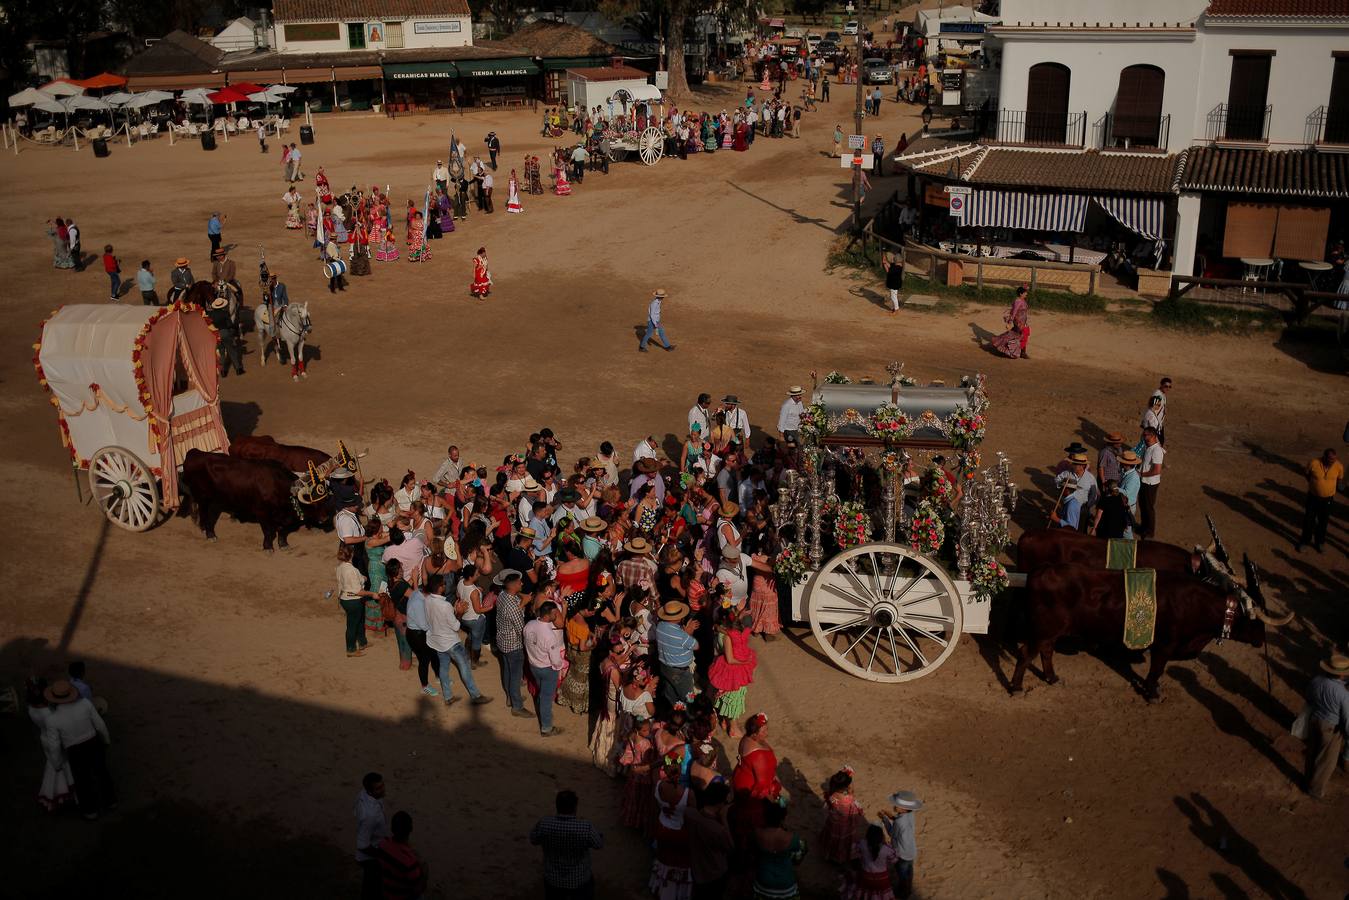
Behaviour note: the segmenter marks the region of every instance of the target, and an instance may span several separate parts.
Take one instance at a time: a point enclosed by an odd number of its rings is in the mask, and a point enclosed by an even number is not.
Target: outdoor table
[[[1265,280],[1268,270],[1274,264],[1274,260],[1270,258],[1239,258],[1245,267],[1243,280],[1254,281],[1260,281]],[[1246,292],[1248,288],[1242,287],[1242,293]],[[1248,290],[1259,290],[1253,287]]]
[[[1301,261],[1299,264],[1300,268],[1307,272],[1308,279],[1313,288],[1318,291],[1322,290],[1320,284],[1325,272],[1331,271],[1333,267],[1330,263],[1322,261]]]

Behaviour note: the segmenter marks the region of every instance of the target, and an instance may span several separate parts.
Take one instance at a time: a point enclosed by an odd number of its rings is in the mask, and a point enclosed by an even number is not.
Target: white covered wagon
[[[114,526],[142,532],[179,505],[178,469],[189,449],[223,453],[229,449],[218,397],[217,333],[200,307],[177,303],[164,307],[105,305],[68,305],[57,310],[43,323],[40,342],[35,345],[34,366],[57,412],[62,440],[76,468],[86,470],[92,495]]]

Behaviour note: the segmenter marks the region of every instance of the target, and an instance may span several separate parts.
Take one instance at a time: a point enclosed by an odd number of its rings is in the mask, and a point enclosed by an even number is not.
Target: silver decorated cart
[[[787,471],[780,482],[775,521],[794,538],[776,561],[780,581],[801,577],[791,590],[793,619],[809,623],[822,652],[847,673],[873,681],[902,683],[931,673],[952,653],[962,632],[987,633],[990,598],[1007,584],[1008,576],[996,559],[1008,541],[1007,523],[1017,498],[1007,460],[999,453],[989,468],[982,468],[979,450],[988,403],[982,375],[963,378],[959,386],[918,386],[896,363],[889,366],[889,384],[851,384],[834,372],[812,387],[811,402],[802,417],[797,469]]]

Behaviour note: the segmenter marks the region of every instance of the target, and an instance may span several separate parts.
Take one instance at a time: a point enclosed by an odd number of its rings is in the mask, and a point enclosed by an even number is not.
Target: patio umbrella
[[[27,88],[17,93],[8,97],[8,105],[13,108],[32,105],[42,100],[52,100],[53,96],[35,88]]]
[[[40,110],[51,113],[59,113],[68,115],[69,110],[59,102],[51,98],[35,101],[32,105],[34,109]]]
[[[265,90],[262,86],[249,82],[230,83],[227,89],[233,89],[245,95],[254,94]]]
[[[121,87],[127,85],[127,78],[105,72],[92,77],[71,82],[87,89],[104,89],[112,87]]]
[[[123,91],[118,91],[102,96],[101,99],[108,103],[119,106],[132,99],[136,95]]]
[[[229,86],[217,91],[211,93],[206,96],[211,103],[220,104],[230,104],[242,102],[247,102],[249,98],[247,94],[240,91],[233,86]]]
[[[274,94],[288,94],[298,89],[294,86],[283,84],[274,84],[267,88],[267,91]]]
[[[183,103],[194,105],[211,105],[213,101],[208,98],[211,92],[204,88],[197,88],[183,91],[180,97]]]
[[[73,83],[67,80],[56,80],[40,87],[42,91],[52,96],[59,97],[76,95],[84,93],[84,88]]]
[[[78,110],[109,111],[110,125],[116,126],[112,111],[114,107],[110,104],[98,98],[82,95],[73,95],[60,102],[66,109],[72,112]]]
[[[173,99],[173,95],[168,92],[156,90],[151,90],[132,95],[130,100],[124,101],[124,109],[138,109],[157,104],[164,101]]]

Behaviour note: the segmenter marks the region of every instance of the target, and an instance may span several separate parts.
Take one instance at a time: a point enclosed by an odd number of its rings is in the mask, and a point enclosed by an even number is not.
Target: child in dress
[[[891,885],[890,869],[898,862],[898,855],[894,848],[885,842],[885,831],[881,826],[873,824],[868,826],[865,837],[854,845],[851,867],[846,875],[840,896],[842,900],[893,900],[894,896]]]
[[[895,896],[908,899],[912,892],[916,854],[915,823],[914,813],[924,808],[923,802],[912,791],[898,791],[890,796],[891,812],[882,811],[880,815],[889,831],[891,845],[899,858],[895,866],[900,882]]]
[[[825,801],[827,817],[819,836],[819,845],[824,858],[841,865],[846,865],[851,860],[859,829],[866,820],[862,808],[853,795],[853,770],[846,766],[830,778],[825,791]]]
[[[626,741],[618,761],[627,775],[621,806],[621,819],[624,825],[639,830],[645,835],[650,835],[654,818],[654,780],[653,776],[654,746],[651,738],[652,722],[649,718],[637,721]]]

